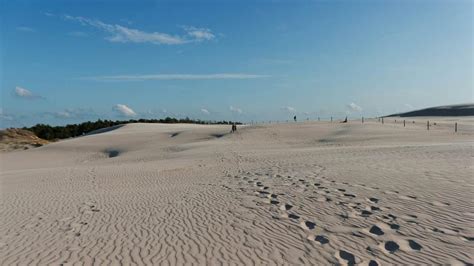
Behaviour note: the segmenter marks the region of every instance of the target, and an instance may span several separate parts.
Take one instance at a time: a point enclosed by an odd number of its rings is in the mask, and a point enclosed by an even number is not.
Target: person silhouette
[[[294,120],[296,123],[297,119],[296,114],[294,117]]]

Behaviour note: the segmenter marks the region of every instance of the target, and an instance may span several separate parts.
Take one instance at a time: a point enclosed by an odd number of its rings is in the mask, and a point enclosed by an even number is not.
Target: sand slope
[[[426,108],[392,115],[388,116],[411,117],[424,117],[429,116],[434,117],[432,116],[443,117],[441,116],[449,117],[474,116],[474,103],[469,103],[465,104],[461,104],[441,106]]]
[[[39,147],[49,143],[49,141],[42,139],[38,137],[32,132],[27,130],[10,128],[11,129],[0,130],[0,152],[6,152],[20,149],[25,150],[30,148]]]
[[[15,264],[105,263],[146,264],[164,263],[172,265],[189,263],[200,264],[236,263],[241,264],[344,264],[373,262],[397,264],[474,263],[473,144],[474,134],[470,120],[457,135],[448,127],[437,127],[427,132],[421,122],[405,128],[393,123],[380,124],[372,121],[362,124],[355,122],[345,124],[320,122],[249,126],[239,128],[238,134],[228,134],[229,126],[170,125],[160,124],[130,124],[112,131],[59,142],[32,150],[1,154],[0,263],[4,265]]]

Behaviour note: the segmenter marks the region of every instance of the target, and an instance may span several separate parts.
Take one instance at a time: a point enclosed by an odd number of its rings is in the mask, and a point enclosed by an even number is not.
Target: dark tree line
[[[96,130],[118,125],[130,123],[167,123],[171,124],[176,123],[203,124],[224,124],[229,125],[235,123],[231,121],[207,121],[195,120],[187,118],[181,119],[167,117],[163,119],[146,119],[114,121],[112,120],[102,120],[100,119],[94,122],[85,122],[78,124],[69,124],[65,126],[52,126],[44,124],[37,124],[31,127],[24,127],[23,129],[34,132],[37,136],[43,139],[49,140],[62,139],[80,136]],[[239,122],[235,122],[237,124],[242,124]]]

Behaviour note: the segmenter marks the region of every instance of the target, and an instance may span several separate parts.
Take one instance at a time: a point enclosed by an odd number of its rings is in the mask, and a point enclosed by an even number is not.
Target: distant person
[[[294,120],[296,123],[297,119],[296,114],[294,117]]]
[[[237,127],[235,123],[233,123],[232,126],[231,132],[233,133],[237,131]]]

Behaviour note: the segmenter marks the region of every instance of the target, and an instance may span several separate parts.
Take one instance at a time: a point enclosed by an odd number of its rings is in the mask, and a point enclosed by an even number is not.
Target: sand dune
[[[443,117],[441,116],[449,117],[472,116],[474,116],[474,103],[470,103],[466,104],[448,105],[427,108],[396,114],[391,115],[389,116],[410,117],[424,117],[428,116],[435,117]]]
[[[24,150],[36,147],[39,147],[49,143],[49,141],[42,139],[38,137],[32,132],[27,130],[21,129],[17,129],[9,128],[11,129],[0,130],[0,152],[6,152],[20,149]]]
[[[228,134],[230,126],[152,124],[129,124],[114,130],[58,142],[32,150],[1,154],[0,261],[2,265],[19,264],[104,263],[145,264],[221,264],[226,263],[249,264],[433,264],[438,263],[461,264],[474,262],[473,148],[473,122],[467,119],[460,122],[460,131],[455,135],[450,121],[438,124],[428,132],[422,122],[405,127],[388,119],[383,126],[372,119],[363,124],[353,121],[347,124],[319,122],[242,126],[236,134]]]

